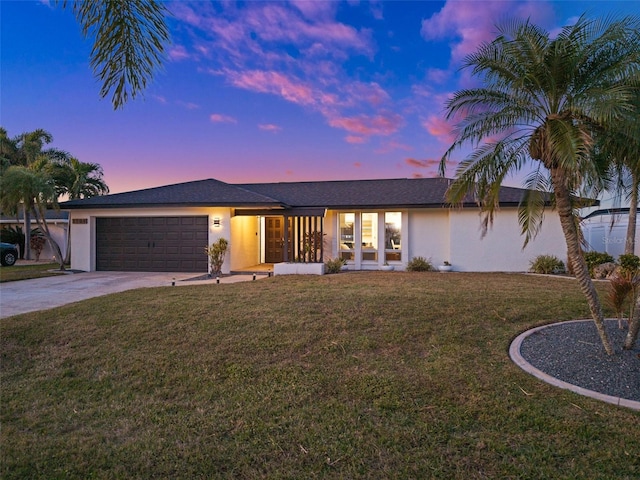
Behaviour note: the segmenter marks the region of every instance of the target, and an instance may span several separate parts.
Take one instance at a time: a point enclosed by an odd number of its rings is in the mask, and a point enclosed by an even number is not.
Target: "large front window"
[[[401,237],[401,220],[402,216],[401,212],[385,212],[385,261],[389,262],[392,261],[401,261],[402,238]]]
[[[361,230],[362,252],[362,261],[377,261],[378,239],[378,213],[362,213]]]
[[[340,248],[340,257],[344,260],[354,260],[355,238],[355,213],[340,213],[339,217],[340,241],[339,250]]]

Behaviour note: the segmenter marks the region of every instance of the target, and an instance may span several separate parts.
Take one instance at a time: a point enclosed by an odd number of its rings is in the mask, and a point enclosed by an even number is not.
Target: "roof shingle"
[[[418,179],[396,179],[329,181],[237,184],[229,184],[213,179],[195,181],[65,202],[60,205],[64,209],[103,208],[124,208],[162,206],[223,206],[253,208],[296,208],[313,207],[334,208],[445,207],[446,203],[444,197],[451,180],[444,178],[420,178]],[[500,187],[500,205],[519,205],[525,190],[511,187]],[[470,197],[465,203],[467,205],[476,204]]]

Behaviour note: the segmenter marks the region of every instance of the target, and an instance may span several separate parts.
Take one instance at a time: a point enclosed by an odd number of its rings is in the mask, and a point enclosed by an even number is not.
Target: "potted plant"
[[[383,271],[391,271],[395,268],[394,267],[393,265],[389,265],[387,261],[385,259],[385,261],[381,267],[379,268]]]
[[[438,270],[441,272],[448,272],[452,270],[452,266],[450,262],[448,261],[444,261],[443,264],[442,264],[438,266]]]

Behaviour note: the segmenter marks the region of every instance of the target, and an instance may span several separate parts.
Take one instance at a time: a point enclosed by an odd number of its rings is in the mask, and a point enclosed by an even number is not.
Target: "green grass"
[[[640,475],[640,414],[551,387],[524,373],[508,359],[508,344],[518,333],[541,323],[587,317],[589,312],[575,282],[568,279],[499,274],[380,273],[374,272],[311,277],[276,277],[255,282],[136,290],[3,320],[0,350],[2,357],[0,477],[5,478],[251,478],[337,478],[478,479],[489,478],[558,479],[637,479]]]
[[[59,269],[59,265],[56,263],[36,263],[36,264],[5,266],[0,266],[0,283],[5,282],[24,280],[28,279],[52,276],[57,275],[57,273],[48,270]]]

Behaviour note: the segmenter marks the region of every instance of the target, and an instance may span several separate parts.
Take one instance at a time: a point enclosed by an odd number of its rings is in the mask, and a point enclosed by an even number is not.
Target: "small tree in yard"
[[[444,176],[453,151],[469,143],[474,150],[459,166],[455,179],[446,195],[451,204],[460,204],[469,196],[476,199],[482,209],[485,228],[490,225],[498,208],[500,187],[505,179],[533,164],[535,168],[525,181],[528,191],[519,208],[519,221],[527,243],[539,230],[549,198],[558,214],[567,246],[568,262],[586,299],[603,346],[609,355],[614,352],[605,329],[601,305],[582,252],[576,219],[577,198],[602,188],[606,166],[593,159],[594,147],[603,132],[621,130],[630,114],[637,127],[638,115],[633,106],[640,79],[640,18],[630,16],[618,21],[581,19],[554,35],[528,22],[513,22],[499,28],[499,35],[493,42],[481,44],[477,52],[467,57],[463,66],[482,82],[482,87],[457,91],[446,105],[447,118],[458,120],[455,141],[440,161],[440,173]],[[633,321],[628,334],[637,335]]]
[[[218,241],[213,243],[209,246],[204,248],[209,258],[210,272],[211,275],[220,275],[222,267],[228,247],[228,241],[221,237]]]

